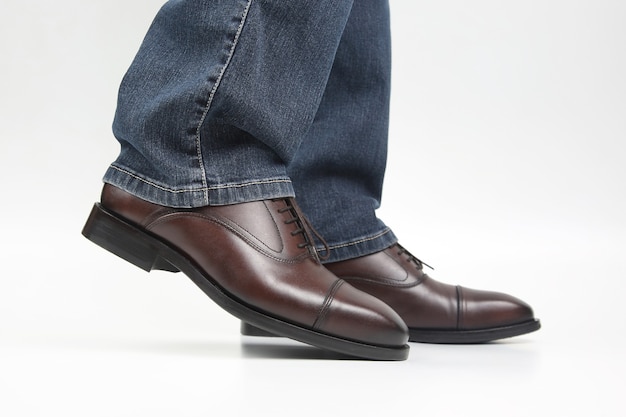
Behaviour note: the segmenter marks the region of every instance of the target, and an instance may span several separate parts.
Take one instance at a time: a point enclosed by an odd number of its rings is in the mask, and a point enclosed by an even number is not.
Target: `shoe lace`
[[[330,255],[330,249],[327,243],[319,233],[314,228],[293,199],[284,199],[286,206],[278,209],[278,212],[282,214],[288,212],[293,216],[285,221],[286,224],[291,224],[296,223],[297,229],[291,232],[292,236],[302,235],[304,239],[304,242],[298,244],[298,248],[306,248],[314,259],[321,264],[322,260],[326,260]],[[320,255],[320,253],[317,249],[315,243],[315,238],[319,241],[323,247],[324,255]]]
[[[396,245],[398,249],[397,255],[398,254],[399,256],[406,255],[407,257],[409,262],[411,262],[415,263],[418,269],[423,269],[423,265],[429,268],[434,271],[434,268],[413,255],[406,249],[404,247],[397,243]]]

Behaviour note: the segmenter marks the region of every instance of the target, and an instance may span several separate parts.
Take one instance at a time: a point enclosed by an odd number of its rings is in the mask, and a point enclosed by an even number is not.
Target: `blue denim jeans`
[[[120,155],[108,169],[103,180],[153,203],[175,207],[221,205],[280,197],[294,196],[317,231],[325,238],[331,249],[329,262],[361,256],[384,249],[397,241],[394,235],[374,213],[380,202],[386,160],[390,74],[389,10],[387,0],[169,0],[159,11],[121,84],[113,129],[121,147]]]

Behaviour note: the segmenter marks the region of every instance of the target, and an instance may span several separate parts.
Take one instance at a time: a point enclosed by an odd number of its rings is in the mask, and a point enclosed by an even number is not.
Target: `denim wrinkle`
[[[331,247],[329,262],[364,256],[384,249],[397,242],[396,236],[374,213],[380,207],[387,154],[391,68],[391,42],[388,2],[375,0],[355,2],[338,47],[325,92],[312,125],[288,169],[288,173],[293,182],[298,202],[316,229]]]

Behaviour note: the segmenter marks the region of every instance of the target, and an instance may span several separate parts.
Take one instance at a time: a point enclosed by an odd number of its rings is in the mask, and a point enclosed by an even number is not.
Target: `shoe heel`
[[[241,321],[240,333],[245,336],[264,337],[280,337],[276,335],[265,330],[261,329],[246,322]]]
[[[107,211],[97,202],[93,207],[82,232],[83,236],[103,248],[127,261],[148,272],[154,269],[159,269],[174,272],[178,272],[177,268],[159,255],[159,242],[142,231]]]

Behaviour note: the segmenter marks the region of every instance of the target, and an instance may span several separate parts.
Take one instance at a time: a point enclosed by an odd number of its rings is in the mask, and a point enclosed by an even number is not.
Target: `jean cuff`
[[[346,242],[334,244],[328,244],[330,255],[323,263],[328,263],[341,261],[360,257],[372,254],[384,250],[398,242],[397,238],[390,228],[385,228],[378,233],[371,235],[353,239]],[[325,247],[318,247],[317,250],[324,256]]]
[[[290,179],[286,177],[259,179],[236,183],[214,185],[207,187],[191,187],[175,189],[141,177],[130,170],[111,165],[105,174],[103,181],[119,188],[137,197],[153,203],[169,207],[182,208],[190,208],[211,205],[225,205],[276,198],[291,197],[295,195],[292,184]]]

